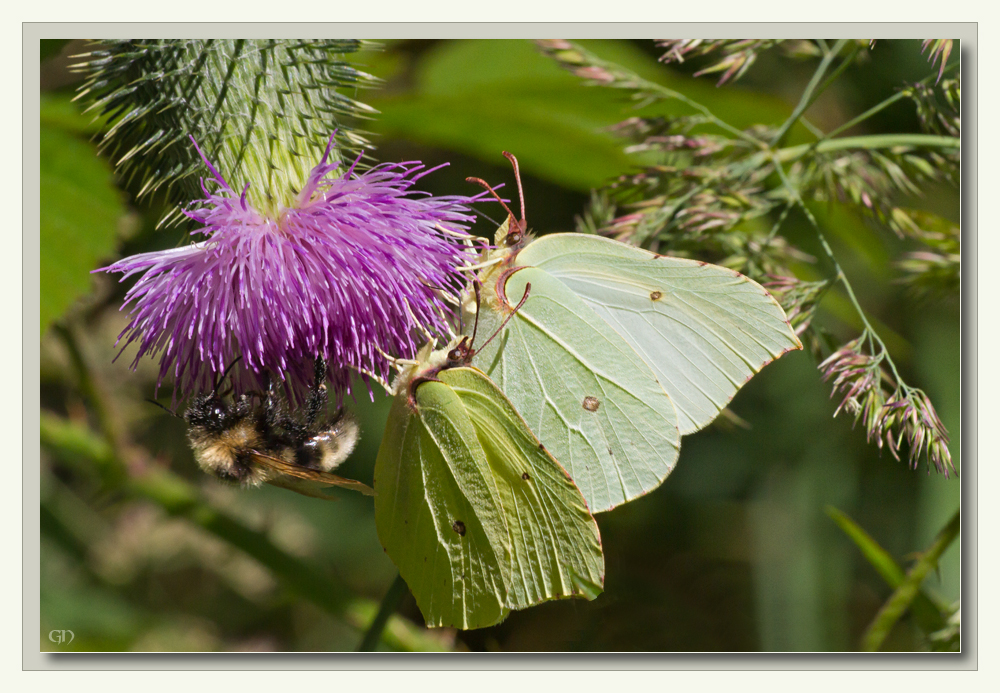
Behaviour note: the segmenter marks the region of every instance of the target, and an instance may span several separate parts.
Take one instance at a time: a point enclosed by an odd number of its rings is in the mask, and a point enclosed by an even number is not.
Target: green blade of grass
[[[936,567],[940,557],[960,533],[960,511],[956,511],[953,517],[907,574],[896,590],[883,606],[862,638],[863,650],[873,652],[879,649],[894,625],[920,594],[920,585],[930,571]]]
[[[875,569],[892,589],[898,589],[905,579],[905,573],[888,552],[883,548],[863,529],[843,512],[832,506],[827,506],[826,513],[848,536]],[[920,590],[914,599],[913,610],[918,626],[926,633],[931,633],[943,627],[945,623],[946,604]]]

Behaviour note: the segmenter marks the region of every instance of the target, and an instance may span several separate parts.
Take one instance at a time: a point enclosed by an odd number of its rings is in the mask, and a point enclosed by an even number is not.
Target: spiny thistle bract
[[[110,121],[100,140],[100,150],[112,160],[122,180],[138,185],[138,198],[162,189],[170,202],[185,203],[198,196],[199,159],[188,139],[193,137],[229,180],[249,182],[255,193],[259,210],[271,211],[289,205],[324,152],[331,131],[337,130],[336,148],[352,156],[369,144],[361,133],[352,130],[344,120],[372,115],[374,109],[336,90],[373,86],[377,80],[343,60],[367,44],[357,40],[101,40],[76,68],[89,76],[79,94]],[[165,219],[180,220],[177,207]]]

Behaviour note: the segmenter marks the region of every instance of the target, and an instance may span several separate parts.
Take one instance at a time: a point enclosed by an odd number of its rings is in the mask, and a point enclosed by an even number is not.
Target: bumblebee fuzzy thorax
[[[249,401],[244,397],[239,398],[231,407],[214,395],[196,398],[184,416],[189,425],[188,437],[196,461],[201,469],[222,479],[257,486],[271,478],[268,470],[252,462],[255,451],[265,447],[265,440],[259,425],[251,415]]]

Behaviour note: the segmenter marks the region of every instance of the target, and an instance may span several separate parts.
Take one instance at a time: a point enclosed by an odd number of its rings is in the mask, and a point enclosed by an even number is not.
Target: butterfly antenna
[[[476,298],[476,304],[477,310],[475,318],[473,333],[470,341],[470,345],[475,344],[478,326],[481,302],[480,285],[480,281],[474,277],[473,280],[473,286]]]
[[[518,188],[519,194],[521,213],[521,219],[522,231],[526,225],[526,221],[524,197],[522,185],[519,173],[519,167],[518,162],[515,156],[507,151],[503,151],[502,154],[506,158],[512,163]]]
[[[530,282],[525,284],[525,291],[523,297],[503,321],[496,331],[486,341],[480,348],[476,350],[476,353],[481,352],[504,328],[507,324],[524,304],[528,298],[531,288]]]
[[[472,183],[478,184],[487,190],[502,206],[508,212],[509,216],[516,219],[508,206],[489,184],[480,178],[472,177],[467,177],[465,181]]]

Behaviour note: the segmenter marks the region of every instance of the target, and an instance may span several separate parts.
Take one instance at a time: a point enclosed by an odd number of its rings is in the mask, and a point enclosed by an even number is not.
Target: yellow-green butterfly
[[[483,301],[465,300],[466,310],[476,313],[482,330],[500,329],[499,336],[476,355],[476,364],[493,379],[555,458],[565,466],[595,513],[607,510],[658,487],[676,464],[680,437],[706,426],[751,376],[780,355],[802,347],[779,304],[760,285],[733,270],[701,262],[659,255],[602,237],[562,232],[532,240],[528,235],[516,157],[504,152],[515,168],[523,215],[518,222],[511,211],[496,235],[494,248],[485,252],[478,276],[484,288]],[[529,282],[533,290],[528,300],[501,329]],[[492,191],[484,181],[469,178]]]
[[[458,337],[447,348],[432,352],[429,344],[396,380],[394,399],[375,467],[375,508],[378,537],[409,586],[428,625],[479,628],[499,623],[509,612],[554,598],[581,596],[591,600],[603,591],[604,564],[598,527],[579,488],[534,435],[500,389],[479,370],[467,365],[473,354],[469,337]]]

